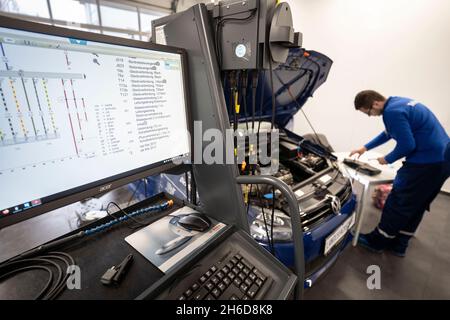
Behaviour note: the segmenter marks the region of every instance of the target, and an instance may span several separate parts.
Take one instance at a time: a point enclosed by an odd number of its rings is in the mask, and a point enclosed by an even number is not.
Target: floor
[[[328,273],[323,276],[313,288],[306,290],[305,299],[443,299],[450,299],[450,196],[441,193],[432,204],[430,212],[426,214],[415,236],[411,241],[406,257],[400,258],[388,253],[378,254],[371,253],[362,248],[349,246]],[[378,222],[381,212],[373,206],[366,204],[364,211],[368,209],[362,230],[363,233],[371,231]],[[378,265],[380,269],[380,276],[381,289],[368,289],[367,282],[373,271],[367,274],[367,268],[372,265]]]

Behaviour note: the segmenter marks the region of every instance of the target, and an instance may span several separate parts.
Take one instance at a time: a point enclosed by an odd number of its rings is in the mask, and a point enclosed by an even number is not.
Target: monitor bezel
[[[149,42],[128,39],[53,26],[21,20],[0,15],[0,27],[32,32],[48,35],[64,37],[103,43],[158,51],[179,54],[181,57],[184,92],[185,99],[187,128],[191,137],[190,142],[190,152],[189,156],[192,160],[193,149],[191,112],[188,79],[187,52],[183,49],[170,46],[165,46]],[[85,185],[83,189],[77,192],[75,189],[79,189],[83,186],[64,191],[51,196],[61,195],[63,193],[69,193],[49,202],[33,207],[21,212],[0,218],[0,229],[74,203],[90,197],[97,196],[137,180],[143,178],[167,171],[181,166],[172,162],[164,163],[160,163],[162,162],[139,168],[111,177]]]

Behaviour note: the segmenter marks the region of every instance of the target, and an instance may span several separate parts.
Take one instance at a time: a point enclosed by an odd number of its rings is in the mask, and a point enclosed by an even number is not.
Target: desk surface
[[[156,267],[125,242],[124,238],[138,230],[130,228],[137,225],[132,221],[126,221],[108,230],[82,239],[63,247],[60,251],[68,253],[73,257],[81,272],[81,289],[66,290],[57,298],[66,300],[81,299],[106,299],[110,300],[121,299],[133,299],[165,275]],[[0,299],[31,299],[42,289],[48,276],[39,270],[35,272],[27,272],[8,279],[0,285]],[[100,279],[107,269],[119,263],[132,252],[134,259],[126,275],[118,287],[108,287],[101,284]],[[137,219],[144,223],[150,223],[176,210],[180,207],[175,203],[172,207],[163,211],[150,213]],[[160,194],[130,207],[130,212],[139,206],[152,205],[161,200],[168,200]]]
[[[372,176],[366,175],[355,170],[343,164],[343,160],[349,156],[350,152],[349,151],[345,152],[334,152],[333,154],[338,158],[338,162],[341,169],[343,173],[360,182],[361,183],[371,185],[369,184],[374,184],[389,183],[393,181],[395,177],[397,171],[402,165],[401,161],[397,161],[392,164],[384,165],[380,165],[376,159],[377,158],[383,156],[382,154],[372,151],[368,151],[363,154],[358,160],[364,162],[366,162],[375,167],[381,170],[380,174]]]

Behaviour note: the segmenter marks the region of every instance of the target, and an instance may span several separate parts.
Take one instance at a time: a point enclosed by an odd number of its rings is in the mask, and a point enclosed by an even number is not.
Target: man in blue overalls
[[[383,144],[393,138],[396,142],[396,146],[393,151],[383,157],[377,158],[380,164],[392,163],[404,157],[406,158],[394,179],[393,188],[386,201],[379,224],[371,233],[360,235],[358,243],[362,246],[374,252],[381,253],[385,248],[398,256],[404,256],[410,239],[414,234],[422,219],[423,215],[439,192],[446,180],[450,175],[450,161],[449,157],[450,141],[449,136],[434,114],[424,105],[409,98],[393,97],[386,99],[380,94],[370,89],[357,94],[355,98],[355,108],[369,116],[382,116],[386,130],[364,146],[351,152],[350,156],[356,154],[360,155],[367,151]]]

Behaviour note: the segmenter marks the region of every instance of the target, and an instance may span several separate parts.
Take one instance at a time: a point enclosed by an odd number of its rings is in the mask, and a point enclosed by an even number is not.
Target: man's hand
[[[379,164],[384,165],[388,164],[388,163],[385,159],[384,157],[381,157],[377,158],[377,159],[379,163]]]
[[[353,155],[358,154],[357,158],[358,158],[364,153],[368,150],[367,149],[366,147],[361,147],[361,148],[351,151],[351,154],[350,152],[349,157],[352,157]]]

